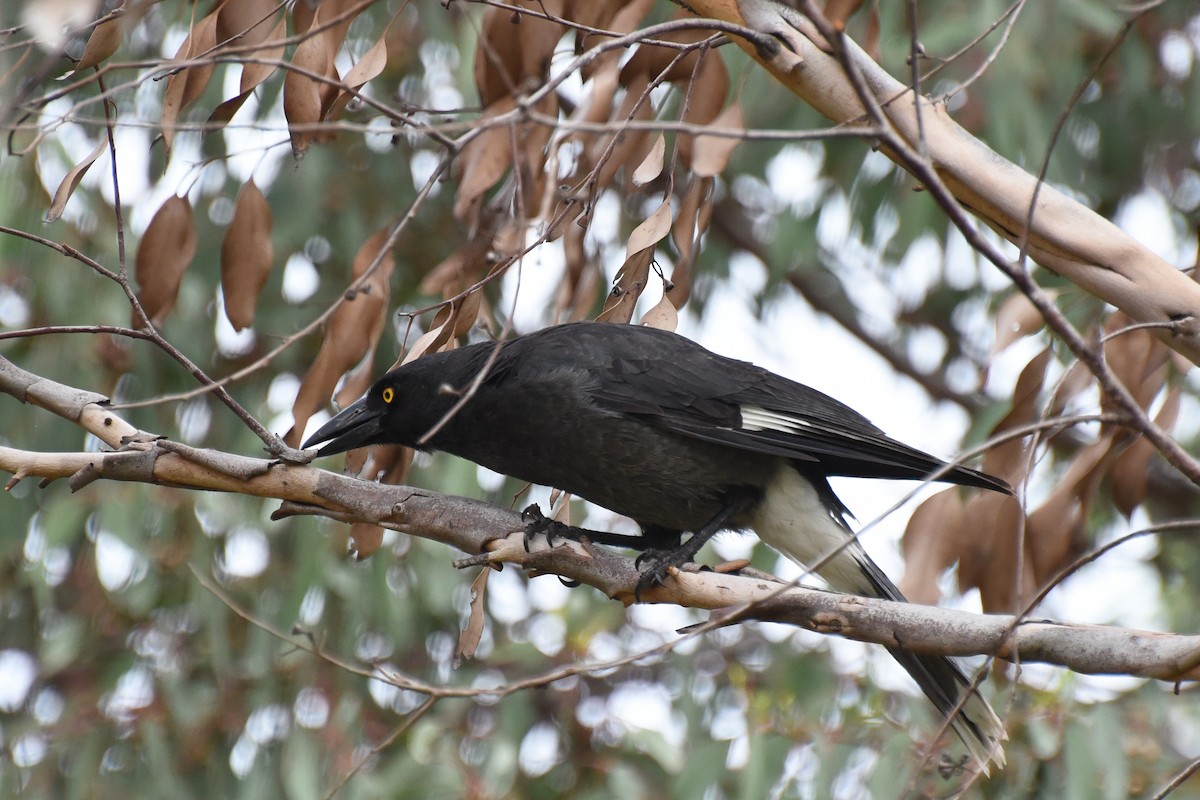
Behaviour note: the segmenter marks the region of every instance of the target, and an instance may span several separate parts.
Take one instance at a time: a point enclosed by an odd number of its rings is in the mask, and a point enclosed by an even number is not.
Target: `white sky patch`
[[[651,730],[659,733],[671,744],[675,746],[682,744],[684,725],[672,712],[670,696],[665,686],[641,681],[626,681],[615,687],[607,700],[608,714],[628,728]]]
[[[1164,68],[1177,80],[1184,80],[1192,72],[1195,56],[1195,50],[1185,34],[1179,31],[1172,30],[1165,33],[1159,43],[1159,58]]]
[[[96,534],[95,547],[95,558],[98,577],[102,585],[110,592],[118,592],[139,581],[146,576],[148,568],[147,560],[136,550],[132,548],[118,537],[107,531],[101,530]]]
[[[539,722],[528,731],[519,746],[518,761],[523,772],[534,777],[545,774],[558,762],[560,755],[560,739],[557,729],[549,722]]]
[[[11,747],[12,760],[15,765],[22,768],[27,768],[35,766],[45,758],[48,748],[45,738],[35,733],[25,733],[14,738]]]
[[[940,283],[943,273],[944,253],[941,243],[931,232],[920,236],[908,247],[903,256],[891,282],[900,305],[905,308],[912,308],[921,304],[932,289]]]
[[[500,624],[513,624],[527,619],[532,611],[528,594],[525,590],[524,578],[518,575],[515,570],[506,570],[490,575],[486,599],[489,613]]]
[[[248,353],[255,347],[256,337],[252,327],[245,328],[240,331],[235,330],[226,314],[223,297],[223,292],[219,286],[217,292],[217,312],[215,324],[215,338],[219,352],[226,358],[236,358]]]
[[[555,612],[564,608],[572,595],[572,590],[555,579],[553,580],[533,580],[528,583],[528,600],[534,609],[544,612]]]
[[[14,649],[0,650],[0,711],[11,713],[18,711],[25,702],[37,674],[37,663],[31,654],[22,650]]]
[[[288,259],[284,267],[281,290],[283,298],[286,302],[293,304],[303,303],[313,296],[319,287],[320,283],[320,275],[311,260],[301,253],[294,253]]]
[[[149,171],[147,167],[148,155],[152,150],[151,132],[148,128],[117,126],[113,133],[116,150],[119,155],[116,169],[123,204],[127,206],[150,190]],[[111,161],[102,172],[89,173],[89,177],[95,180],[106,203],[111,206],[114,200],[113,193]],[[91,169],[95,170],[102,165],[97,162]]]
[[[267,406],[273,412],[290,412],[296,398],[300,385],[300,379],[293,373],[279,373],[272,380],[269,386],[267,396]]]
[[[767,164],[765,176],[774,198],[785,203],[799,216],[808,216],[821,194],[823,183],[820,172],[824,159],[824,147],[817,143],[799,143],[786,145]]]
[[[101,704],[105,715],[117,721],[130,721],[136,711],[149,705],[154,700],[154,682],[152,672],[143,664],[137,664],[122,675],[113,690],[102,697]]]
[[[1119,206],[1113,221],[1135,239],[1163,258],[1172,263],[1180,263],[1182,243],[1172,220],[1170,207],[1167,199],[1154,189],[1148,188],[1123,200]]]
[[[498,308],[504,315],[510,317],[518,332],[528,332],[540,328],[547,322],[546,311],[552,307],[565,267],[565,260],[561,240],[541,244],[510,267],[502,279],[502,298]],[[526,231],[526,244],[531,245],[538,237],[532,229]]]
[[[311,730],[318,730],[326,725],[331,709],[329,701],[323,690],[317,687],[306,687],[299,692],[293,704],[292,713],[297,726]]]
[[[414,186],[419,187],[424,186],[429,180],[442,160],[437,154],[429,150],[417,149],[412,154],[410,158],[410,170]]]
[[[235,578],[250,578],[261,574],[266,568],[269,562],[269,547],[267,539],[262,530],[256,527],[240,525],[231,529],[227,536],[221,560],[221,568],[227,574]]]
[[[326,599],[325,590],[320,586],[314,585],[307,590],[299,608],[297,616],[299,624],[305,627],[312,627],[318,624],[323,614]]]

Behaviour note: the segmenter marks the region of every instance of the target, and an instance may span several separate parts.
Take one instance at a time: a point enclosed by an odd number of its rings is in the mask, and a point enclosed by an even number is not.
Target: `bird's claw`
[[[664,584],[671,568],[680,568],[691,561],[694,554],[684,549],[662,550],[648,549],[639,554],[635,560],[635,566],[640,574],[635,589],[635,601],[640,603],[643,592]]]
[[[571,527],[545,516],[537,504],[530,504],[521,513],[522,520],[526,523],[524,531],[524,546],[526,552],[530,552],[533,539],[540,535],[545,536],[547,542],[552,548],[556,540],[570,538]]]

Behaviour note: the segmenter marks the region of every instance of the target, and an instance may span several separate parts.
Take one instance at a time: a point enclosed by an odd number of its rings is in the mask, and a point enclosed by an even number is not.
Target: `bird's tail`
[[[925,655],[888,647],[889,652],[910,675],[929,699],[950,722],[951,728],[986,774],[992,762],[1001,768],[1004,764],[1003,741],[1008,737],[1004,725],[985,698],[977,691],[957,664],[946,657]],[[901,592],[862,549],[852,544],[846,555],[858,561],[863,577],[870,585],[874,596],[892,601],[907,602]]]
[[[764,542],[805,567],[813,568],[836,591],[906,603],[900,591],[864,551],[845,520],[847,511],[822,474],[802,474],[799,466],[781,468],[765,492],[764,500],[747,521]],[[889,652],[905,668],[941,713],[949,719],[952,728],[985,773],[991,763],[1003,766],[1002,741],[1007,738],[1002,722],[956,664],[946,657],[919,654],[889,647]]]

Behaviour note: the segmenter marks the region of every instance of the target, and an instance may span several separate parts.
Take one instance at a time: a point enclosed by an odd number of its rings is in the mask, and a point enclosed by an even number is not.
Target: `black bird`
[[[849,513],[828,484],[828,476],[937,480],[1011,493],[1006,483],[980,472],[945,462],[890,438],[859,413],[820,392],[753,365],[717,355],[679,335],[653,328],[603,323],[570,323],[551,327],[501,343],[482,343],[420,358],[387,373],[366,394],[319,429],[303,447],[328,442],[318,453],[328,455],[371,444],[392,443],[451,453],[517,479],[564,490],[638,522],[642,536],[586,531],[591,541],[655,551],[642,580],[664,578],[667,566],[685,563],[719,530],[752,530],[767,544],[800,564],[819,565],[818,572],[835,590],[901,602],[905,597],[859,545],[844,517]],[[946,658],[889,650],[943,714],[952,717],[952,727],[981,766],[1003,762],[1004,725],[955,664]],[[465,404],[447,417],[453,406],[473,390]]]

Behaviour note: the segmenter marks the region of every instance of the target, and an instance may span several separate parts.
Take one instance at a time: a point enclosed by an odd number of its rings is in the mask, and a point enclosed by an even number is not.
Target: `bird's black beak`
[[[377,438],[383,431],[383,409],[368,409],[365,398],[357,401],[339,413],[307,439],[302,448],[307,449],[317,444],[329,442],[317,452],[319,456],[332,455],[377,442]]]

